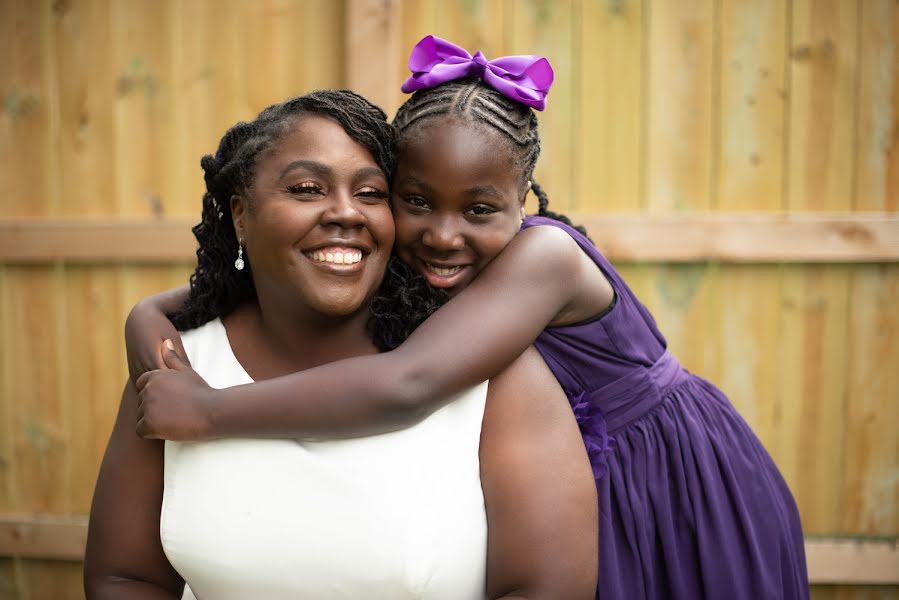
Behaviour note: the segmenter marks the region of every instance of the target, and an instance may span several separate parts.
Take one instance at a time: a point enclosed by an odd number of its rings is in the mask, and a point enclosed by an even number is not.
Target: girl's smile
[[[517,234],[523,217],[524,195],[527,189],[520,167],[512,162],[509,142],[496,132],[487,127],[473,128],[471,123],[447,117],[433,120],[403,141],[395,180],[394,207],[398,256],[417,270],[432,286],[444,289],[452,296],[468,285],[475,277]]]

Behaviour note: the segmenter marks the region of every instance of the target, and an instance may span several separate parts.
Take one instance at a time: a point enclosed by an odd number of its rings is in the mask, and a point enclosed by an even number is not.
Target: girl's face
[[[387,180],[368,150],[349,137],[339,124],[325,117],[313,114],[299,117],[281,139],[259,157],[248,199],[236,197],[231,201],[237,235],[243,239],[260,301],[329,316],[348,316],[364,308],[382,279],[394,240],[394,226],[388,203]]]
[[[401,142],[400,158],[394,183],[393,206],[396,229],[396,249],[399,257],[423,275],[432,286],[444,289],[452,296],[469,284],[476,276],[518,233],[524,214],[524,199],[526,188],[522,181],[521,170],[514,162],[509,140],[489,126],[478,126],[453,117],[442,117],[427,122]]]

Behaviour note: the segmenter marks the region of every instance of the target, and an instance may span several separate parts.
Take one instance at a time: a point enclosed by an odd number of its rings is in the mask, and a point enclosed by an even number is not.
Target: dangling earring
[[[235,268],[239,271],[243,271],[245,264],[243,258],[243,254],[242,241],[239,241],[239,249],[238,256],[234,263]]]

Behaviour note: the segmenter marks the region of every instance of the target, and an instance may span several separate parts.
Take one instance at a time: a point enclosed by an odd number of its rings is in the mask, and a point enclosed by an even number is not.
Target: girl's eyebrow
[[[434,188],[425,182],[415,177],[410,175],[403,178],[399,183],[415,185],[423,190],[427,193],[433,193]]]
[[[476,185],[469,188],[463,192],[467,195],[475,196],[482,195],[488,195],[492,196],[501,197],[502,195],[496,188],[495,186],[484,184],[486,185]]]

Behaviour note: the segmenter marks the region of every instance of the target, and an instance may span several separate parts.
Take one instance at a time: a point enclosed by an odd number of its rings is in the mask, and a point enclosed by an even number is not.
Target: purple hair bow
[[[412,51],[408,65],[413,74],[404,82],[401,89],[405,93],[410,93],[421,89],[435,87],[445,82],[466,77],[478,77],[505,96],[542,112],[546,104],[546,96],[553,82],[554,74],[551,66],[546,58],[533,55],[503,57],[489,61],[479,50],[473,57],[463,48],[430,34],[417,43]]]

